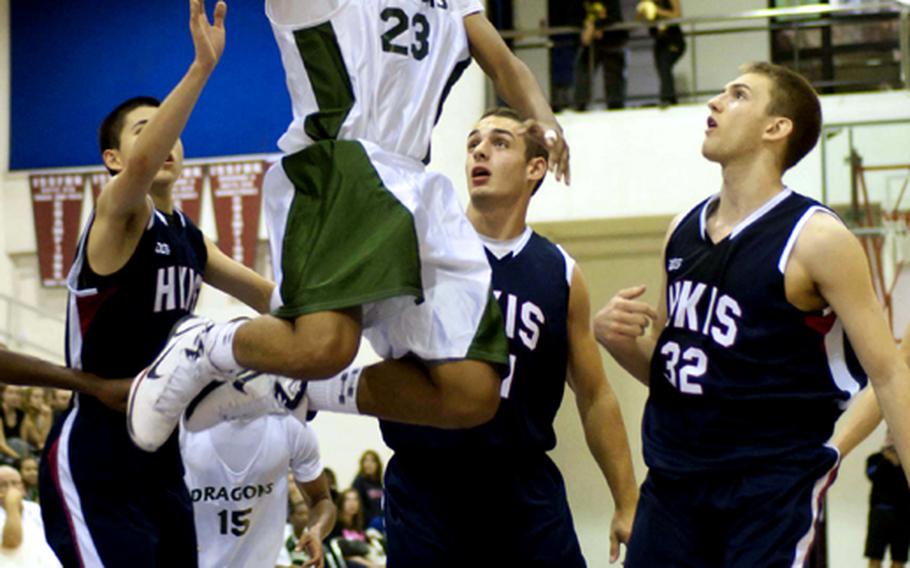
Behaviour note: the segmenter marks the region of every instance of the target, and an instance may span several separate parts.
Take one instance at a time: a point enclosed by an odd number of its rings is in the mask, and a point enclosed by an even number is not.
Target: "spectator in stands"
[[[621,23],[623,19],[620,0],[584,1],[586,14],[581,35],[582,46],[576,67],[577,75],[575,98],[575,108],[583,112],[591,102],[593,73],[598,67],[602,68],[608,109],[620,109],[624,107],[627,87],[626,76],[626,52],[625,47],[629,34],[628,30],[609,30],[610,26]]]
[[[19,453],[12,447],[8,444],[5,436],[4,429],[0,429],[0,464],[4,464],[8,465],[16,462],[20,457]]]
[[[24,416],[21,427],[21,438],[32,448],[36,451],[42,451],[52,424],[52,410],[47,401],[46,390],[40,387],[29,387],[24,390],[23,404]]]
[[[379,454],[373,450],[366,450],[360,457],[358,473],[351,485],[359,494],[363,508],[365,525],[370,525],[374,518],[382,516],[383,476],[383,466]]]
[[[385,566],[385,557],[381,544],[370,540],[366,533],[363,508],[359,494],[354,488],[348,488],[341,492],[337,504],[338,511],[335,528],[329,536],[329,541],[337,539],[341,554],[349,567],[358,568],[381,568]]]
[[[45,540],[44,530],[39,507],[36,503],[24,500],[23,484],[19,472],[10,466],[0,466],[0,568],[12,567],[19,568],[27,567],[32,568],[59,567],[60,564]]]
[[[574,98],[575,74],[575,61],[578,56],[580,45],[580,36],[576,33],[552,34],[549,39],[552,43],[550,63],[551,93],[551,105],[554,112],[558,112],[572,105]],[[574,27],[584,20],[585,12],[582,0],[562,0],[558,1],[550,1],[548,5],[548,27]]]
[[[50,403],[53,413],[53,422],[56,422],[59,416],[63,414],[69,407],[72,397],[72,391],[66,389],[54,388],[50,399]]]
[[[0,442],[0,451],[4,458],[3,463],[11,463],[25,453],[25,449],[20,437],[21,425],[25,413],[21,408],[21,394],[22,388],[14,385],[5,385],[0,396],[0,418],[3,422],[2,435]]]
[[[686,44],[680,26],[660,24],[661,20],[676,19],[682,16],[680,0],[641,0],[637,6],[637,18],[647,23],[656,24],[649,29],[650,34],[654,39],[653,53],[660,84],[660,99],[661,105],[669,105],[677,103],[674,79],[672,70],[677,61],[681,58],[685,51]]]
[[[21,459],[19,465],[19,470],[24,489],[25,499],[37,503],[39,502],[38,477],[38,461],[36,457],[31,456]]]
[[[889,431],[881,451],[870,456],[867,460],[866,473],[872,484],[865,551],[865,555],[869,560],[869,568],[879,568],[885,555],[886,548],[890,548],[892,568],[902,567],[907,562],[910,545],[910,490]]]

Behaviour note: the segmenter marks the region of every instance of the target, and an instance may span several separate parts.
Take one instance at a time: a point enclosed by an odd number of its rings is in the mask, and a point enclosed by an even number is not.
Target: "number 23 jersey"
[[[667,473],[680,474],[748,468],[771,459],[810,459],[825,448],[836,420],[852,396],[866,384],[866,378],[835,314],[830,311],[803,312],[787,301],[783,273],[804,223],[814,214],[834,214],[818,202],[786,189],[738,224],[727,237],[714,244],[706,231],[706,219],[717,202],[716,195],[698,205],[682,219],[668,241],[665,257],[667,284],[667,323],[659,338],[651,361],[650,392],[643,423],[644,454],[648,466]]]
[[[270,0],[266,0],[266,9],[280,50],[293,110],[293,121],[278,143],[284,153],[293,153],[316,141],[337,139],[370,141],[387,151],[427,161],[432,130],[448,93],[470,61],[464,17],[484,10],[479,0]]]

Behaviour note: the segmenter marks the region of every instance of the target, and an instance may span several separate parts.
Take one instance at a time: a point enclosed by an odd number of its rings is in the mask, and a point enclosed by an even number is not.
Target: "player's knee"
[[[447,416],[450,428],[469,428],[478,426],[490,421],[495,415],[498,409],[500,401],[500,395],[499,391],[500,381],[498,376],[492,367],[485,365],[476,365],[470,374],[462,378],[462,384],[456,393],[447,393],[446,396],[449,403]]]
[[[359,348],[359,338],[355,338],[343,333],[328,333],[324,334],[307,336],[292,352],[286,354],[287,360],[285,366],[288,370],[288,375],[295,378],[304,379],[320,379],[330,377],[339,373],[351,364]]]

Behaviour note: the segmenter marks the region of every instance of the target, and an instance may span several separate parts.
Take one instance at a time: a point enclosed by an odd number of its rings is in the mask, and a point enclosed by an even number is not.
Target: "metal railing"
[[[9,347],[34,353],[56,362],[62,361],[62,342],[61,349],[56,350],[48,347],[47,344],[35,341],[23,330],[23,326],[18,324],[24,318],[34,324],[36,320],[43,320],[51,326],[62,328],[65,324],[65,320],[58,314],[47,311],[5,294],[0,294],[0,313],[4,313],[3,325],[0,329],[0,340],[4,341]]]
[[[688,41],[690,83],[687,92],[679,93],[684,97],[694,98],[713,93],[717,89],[703,90],[699,86],[697,39],[712,36],[788,30],[794,32],[792,66],[798,71],[808,55],[817,56],[818,48],[804,46],[804,36],[812,30],[829,30],[833,27],[885,20],[898,22],[898,33],[893,42],[897,49],[895,58],[899,60],[899,79],[901,88],[910,89],[910,3],[905,0],[842,6],[818,4],[800,7],[765,9],[733,13],[662,20],[649,23],[626,21],[604,28],[613,31],[631,31],[629,42],[630,46],[650,44],[653,40],[647,33],[647,29],[659,25],[679,25]],[[500,31],[504,39],[511,40],[515,51],[554,47],[553,36],[581,33],[581,27],[561,26]],[[813,84],[817,89],[871,85],[817,79]],[[840,49],[836,46],[828,46],[835,51]]]

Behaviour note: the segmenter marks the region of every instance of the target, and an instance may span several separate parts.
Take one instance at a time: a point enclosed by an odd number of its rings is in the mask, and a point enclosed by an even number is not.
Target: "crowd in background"
[[[383,465],[379,454],[373,450],[367,450],[360,456],[358,472],[349,487],[339,490],[336,476],[333,470],[326,467],[324,471],[329,482],[332,498],[337,508],[336,525],[324,542],[325,555],[343,560],[349,568],[381,568],[385,566],[385,536],[383,510]],[[289,513],[285,534],[285,548],[288,554],[279,556],[279,567],[299,565],[306,560],[305,555],[295,550],[307,527],[308,512],[304,498],[291,482],[288,507]]]
[[[607,109],[625,108],[627,95],[627,46],[631,32],[616,26],[628,21],[623,12],[623,2],[619,0],[561,0],[548,3],[547,25],[552,28],[570,27],[580,28],[580,32],[555,34],[549,38],[552,43],[550,54],[550,81],[551,103],[556,112],[569,108],[583,112],[593,104],[593,78],[598,73],[602,74]],[[667,25],[662,22],[682,17],[681,0],[641,0],[636,4],[634,19],[650,26],[648,30],[653,42],[653,56],[659,82],[658,100],[661,107],[678,103],[672,69],[684,53],[686,45],[681,28],[677,25]],[[489,7],[490,20],[501,30],[515,29],[511,0],[492,0]]]
[[[11,385],[0,385],[0,415],[4,425],[0,433],[0,464],[13,465],[27,458],[35,458],[40,455],[51,426],[57,417],[68,408],[72,393],[62,389],[28,388]]]

